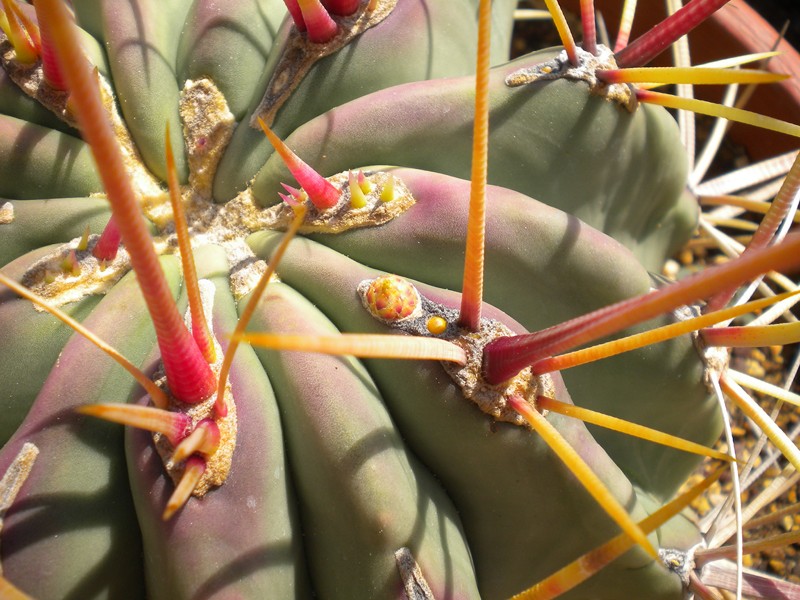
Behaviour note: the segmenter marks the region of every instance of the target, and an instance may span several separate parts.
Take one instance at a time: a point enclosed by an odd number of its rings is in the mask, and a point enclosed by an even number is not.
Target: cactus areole
[[[637,105],[629,85],[598,82],[592,69],[613,67],[613,55],[601,46],[574,66],[557,49],[507,62],[501,50],[516,2],[495,2],[489,102],[490,128],[483,316],[476,331],[461,327],[458,316],[469,196],[469,140],[476,31],[476,0],[287,1],[101,2],[74,2],[78,35],[122,169],[113,174],[132,189],[158,272],[143,272],[115,202],[110,226],[105,157],[91,158],[88,129],[69,64],[63,91],[5,35],[0,36],[0,262],[3,274],[70,315],[140,368],[156,386],[149,392],[82,336],[8,289],[0,292],[1,472],[32,444],[39,456],[2,521],[0,559],[4,578],[34,598],[503,598],[518,593],[621,531],[522,415],[518,402],[536,410],[538,396],[585,406],[706,444],[714,442],[721,426],[704,381],[705,362],[688,336],[561,374],[536,375],[526,368],[507,381],[490,385],[483,376],[483,346],[498,338],[540,329],[650,290],[649,273],[690,236],[698,210],[683,194],[687,163],[672,119],[663,109]],[[582,422],[542,410],[548,424],[637,523],[673,496],[697,463],[694,457],[644,441],[590,431]],[[322,340],[352,333],[438,340],[450,352],[440,360],[345,356],[244,345],[232,334],[244,312],[249,331]],[[638,546],[564,597],[683,599],[685,580]],[[164,339],[148,286],[155,277],[189,339],[190,358]],[[648,539],[658,548],[683,557],[702,537],[688,518],[676,517]],[[181,261],[178,216],[170,203],[168,179],[176,180],[195,266]],[[63,63],[65,54],[48,2],[42,2],[43,41]],[[284,253],[262,296],[247,308],[275,252]],[[189,309],[187,270],[195,269],[201,307]],[[208,344],[198,342],[192,320],[207,319]],[[198,392],[189,398],[175,382],[185,375]],[[285,249],[283,232],[293,225],[300,233]],[[168,122],[173,157],[167,160],[163,133]]]

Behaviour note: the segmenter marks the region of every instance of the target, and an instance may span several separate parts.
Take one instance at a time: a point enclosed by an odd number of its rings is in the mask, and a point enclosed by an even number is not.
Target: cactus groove
[[[616,53],[596,42],[592,2],[581,2],[586,38],[579,48],[550,1],[565,46],[507,60],[515,0],[213,0],[75,0],[73,12],[63,0],[3,1],[0,16],[0,281],[0,440],[0,596],[40,598],[503,598],[507,597],[680,600],[694,592],[692,559],[705,534],[682,508],[714,479],[677,495],[703,456],[736,466],[733,456],[711,449],[723,427],[714,390],[721,387],[745,408],[798,468],[797,449],[742,398],[725,350],[709,351],[694,331],[745,310],[709,315],[652,345],[586,365],[555,355],[612,333],[645,331],[684,320],[685,305],[727,291],[772,269],[791,270],[800,264],[798,233],[660,291],[651,274],[691,238],[700,210],[686,190],[687,160],[676,124],[655,94],[630,81],[656,82],[634,68],[671,40],[660,29]],[[667,29],[690,28],[725,2],[695,0]],[[797,341],[797,329],[754,329],[754,340]],[[706,342],[733,345],[746,335],[730,327],[707,334]],[[764,220],[778,224],[789,209],[788,186],[779,207]],[[755,71],[737,76],[764,83],[780,79]],[[768,122],[776,130],[796,136],[797,126]],[[677,69],[654,77],[699,78]],[[606,433],[580,419],[631,434]],[[786,185],[797,187],[799,166]],[[725,116],[756,121],[740,111]]]

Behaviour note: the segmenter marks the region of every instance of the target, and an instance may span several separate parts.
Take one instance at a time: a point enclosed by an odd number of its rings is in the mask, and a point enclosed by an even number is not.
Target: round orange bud
[[[365,295],[368,308],[375,316],[388,321],[396,321],[410,316],[416,308],[419,302],[418,292],[410,282],[400,277],[393,275],[384,275],[377,278],[370,283]]]

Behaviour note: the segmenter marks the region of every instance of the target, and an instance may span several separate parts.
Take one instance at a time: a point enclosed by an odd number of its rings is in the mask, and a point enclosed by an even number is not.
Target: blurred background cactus
[[[700,69],[638,69],[726,2],[693,0],[664,27],[627,44],[625,19],[616,45],[595,28],[594,3],[581,1],[582,44],[577,46],[556,2],[547,2],[562,45],[509,60],[513,23],[533,16],[512,0],[272,0],[116,1],[2,0],[0,46],[0,282],[0,431],[2,596],[43,598],[386,598],[653,598],[718,597],[710,588],[799,594],[795,586],[759,573],[741,574],[742,530],[740,501],[703,523],[683,509],[726,469],[689,486],[704,455],[708,472],[727,462],[737,491],[751,469],[733,448],[722,391],[769,435],[784,487],[794,486],[800,452],[739,386],[755,387],[791,404],[790,378],[781,393],[729,367],[727,346],[796,343],[794,283],[773,272],[781,297],[764,283],[759,304],[718,314],[741,283],[755,287],[765,271],[797,269],[800,241],[791,235],[800,174],[792,151],[723,185],[705,180],[683,128],[661,104],[763,126],[795,142],[800,126],[684,98],[683,87],[712,82],[736,85],[776,83],[782,76],[738,65],[770,58],[763,54]],[[688,248],[707,250],[710,238],[732,257],[753,237],[746,257],[674,285],[666,278],[686,275],[673,257],[689,244],[699,225],[702,233]],[[685,329],[621,354],[597,348],[593,363],[558,354],[621,333],[651,342],[667,324]],[[778,193],[761,228],[738,213],[761,210]],[[755,311],[760,313],[745,333],[728,322]],[[794,543],[794,533],[761,542],[768,547]],[[777,483],[753,508],[779,495]],[[701,214],[699,200],[723,212]],[[677,84],[676,96],[651,90]],[[743,233],[727,239],[718,225]],[[683,306],[707,298],[707,308]]]

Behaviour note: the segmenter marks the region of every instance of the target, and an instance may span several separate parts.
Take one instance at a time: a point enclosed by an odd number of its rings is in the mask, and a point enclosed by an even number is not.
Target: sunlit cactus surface
[[[671,284],[661,276],[662,267],[693,235],[701,215],[678,125],[663,105],[712,114],[716,106],[655,91],[660,84],[768,84],[782,77],[759,68],[642,69],[654,56],[723,5],[723,1],[693,0],[662,28],[611,48],[597,41],[593,3],[581,1],[582,43],[577,46],[557,4],[547,2],[563,46],[508,60],[515,0],[73,0],[2,1],[0,9],[0,371],[0,561],[2,598],[437,598],[676,599],[708,596],[700,565],[732,557],[701,554],[721,543],[684,508],[722,473],[742,468],[726,445],[713,449],[723,430],[722,393],[741,405],[791,464],[800,467],[800,452],[741,389],[753,383],[729,366],[728,346],[789,344],[800,338],[792,323],[731,327],[732,319],[792,304],[795,290],[749,303],[737,290],[769,271],[790,272],[800,263],[800,238],[786,233],[796,205],[800,168],[794,167],[742,257]],[[799,127],[732,109],[720,115],[797,136]],[[721,466],[697,486],[684,485],[703,459]],[[630,344],[593,345],[631,334]]]

